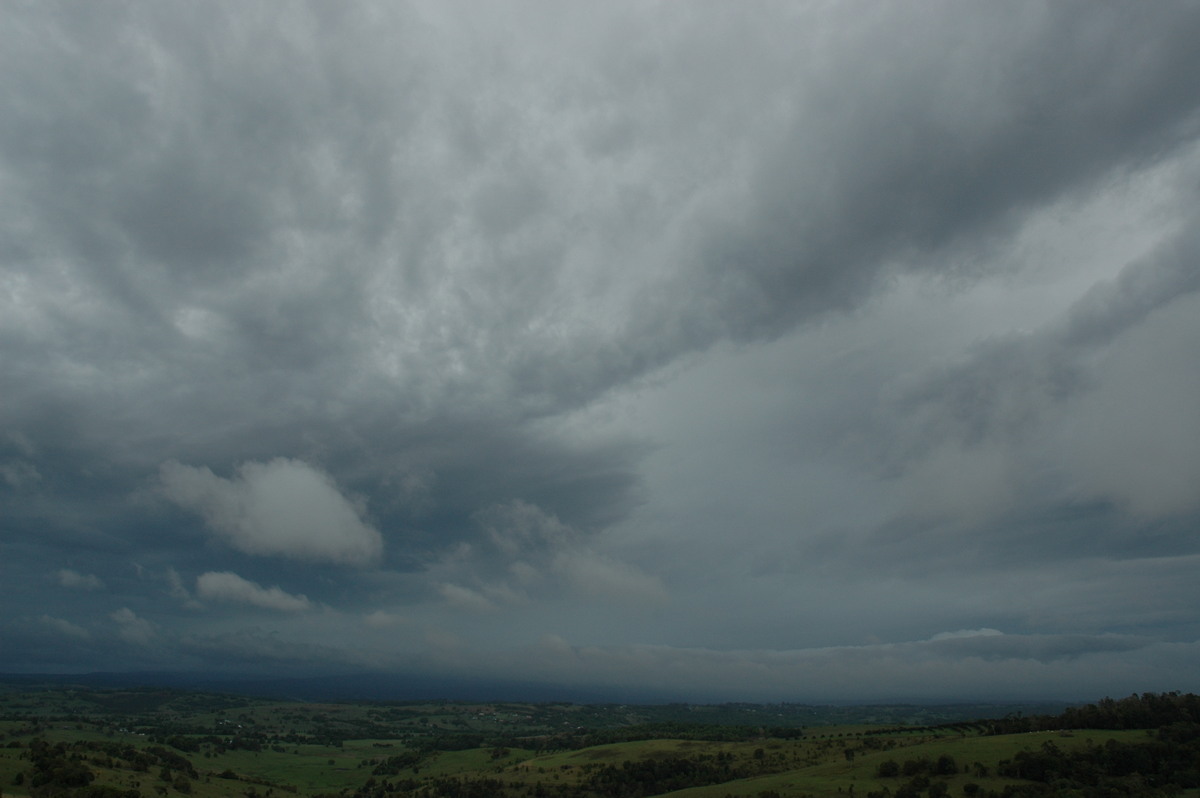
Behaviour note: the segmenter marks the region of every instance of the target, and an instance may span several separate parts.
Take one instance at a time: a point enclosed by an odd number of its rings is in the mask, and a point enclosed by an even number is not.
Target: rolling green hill
[[[1200,701],[1196,696],[1148,695],[1071,709],[1057,715],[986,717],[940,723],[900,724],[880,708],[858,708],[889,721],[800,727],[797,712],[776,706],[736,705],[709,708],[510,703],[487,704],[444,702],[319,704],[276,701],[164,689],[96,690],[67,688],[0,695],[0,794],[36,798],[192,798],[304,796],[467,798],[490,795],[505,798],[639,798],[656,795],[720,798],[727,796],[847,796],[1200,795]]]

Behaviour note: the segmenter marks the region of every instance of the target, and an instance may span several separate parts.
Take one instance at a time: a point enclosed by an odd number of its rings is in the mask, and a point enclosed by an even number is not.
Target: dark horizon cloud
[[[1194,571],[1200,510],[1200,244],[1194,231],[1200,158],[1200,11],[1192,4],[721,5],[509,3],[483,8],[430,3],[266,6],[106,3],[14,6],[0,47],[0,570],[5,586],[0,638],[11,671],[159,668],[317,672],[354,668],[671,689],[697,696],[844,697],[866,682],[877,697],[1045,696],[1200,688],[1185,655],[1200,639]]]

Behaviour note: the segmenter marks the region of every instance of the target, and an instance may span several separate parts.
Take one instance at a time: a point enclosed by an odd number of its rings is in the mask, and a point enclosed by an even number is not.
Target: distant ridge
[[[258,674],[209,674],[152,671],[148,672],[97,672],[77,674],[0,674],[0,684],[18,685],[23,689],[39,685],[60,687],[74,685],[93,688],[127,688],[158,687],[310,701],[395,701],[418,700],[566,702],[571,703],[630,703],[649,704],[683,702],[682,696],[617,688],[562,686],[499,680],[473,680],[373,673],[342,674],[301,677],[269,677]]]
[[[81,674],[0,674],[0,690],[26,690],[43,686],[50,690],[73,686],[95,689],[128,689],[153,688],[233,694],[254,697],[313,702],[435,701],[496,703],[511,702],[654,705],[666,704],[763,706],[772,702],[711,702],[692,700],[676,695],[600,687],[586,688],[504,681],[473,681],[372,673],[298,677],[271,678],[256,674],[205,674],[182,672],[98,672]],[[892,709],[911,707],[914,723],[919,716],[932,715],[944,720],[1010,716],[1055,715],[1080,703],[1064,701],[995,701],[984,699],[964,700],[951,702],[878,701],[786,702],[797,706],[838,707],[869,720],[872,708]]]

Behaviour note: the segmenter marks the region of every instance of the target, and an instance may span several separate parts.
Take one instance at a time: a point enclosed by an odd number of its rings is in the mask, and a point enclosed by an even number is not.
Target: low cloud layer
[[[1200,519],[1200,240],[1195,232],[1200,166],[1200,10],[1186,1],[1134,6],[1057,3],[878,5],[561,4],[523,1],[487,7],[381,3],[254,9],[241,4],[33,4],[10,10],[0,35],[0,551],[6,590],[0,637],[11,670],[194,669],[310,673],[357,669],[618,686],[633,693],[785,699],[1004,696],[1093,697],[1151,689],[1200,689],[1188,659],[1200,639],[1197,524]]]

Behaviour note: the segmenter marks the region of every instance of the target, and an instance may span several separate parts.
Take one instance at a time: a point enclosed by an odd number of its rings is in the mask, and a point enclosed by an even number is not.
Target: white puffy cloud
[[[84,575],[70,569],[62,569],[57,572],[57,579],[60,585],[64,587],[77,590],[92,591],[102,589],[104,585],[103,581],[94,575]]]
[[[208,572],[196,577],[196,591],[198,596],[205,599],[248,604],[262,608],[288,612],[297,612],[310,609],[312,605],[305,595],[291,595],[278,587],[265,588],[232,572]]]
[[[120,638],[130,643],[143,646],[150,644],[156,637],[156,625],[146,619],[140,617],[126,606],[111,613],[109,617],[118,624]]]
[[[180,506],[201,514],[211,530],[233,547],[249,554],[358,565],[365,565],[378,559],[384,547],[380,533],[363,520],[360,509],[343,495],[327,474],[299,460],[278,458],[266,463],[248,462],[241,465],[233,479],[223,479],[204,467],[191,467],[170,460],[159,468],[163,494]]]
[[[438,593],[454,608],[475,612],[490,612],[495,610],[496,606],[490,599],[479,592],[470,588],[451,583],[444,583],[438,586]]]
[[[363,615],[362,621],[366,626],[377,629],[384,629],[406,624],[408,620],[402,615],[384,610],[380,609]]]
[[[38,620],[43,624],[66,636],[79,639],[90,639],[92,634],[82,627],[69,621],[47,615],[42,615]]]
[[[932,641],[978,637],[999,636],[1004,634],[1000,631],[995,629],[985,627],[977,629],[967,629],[937,633],[929,639]]]

